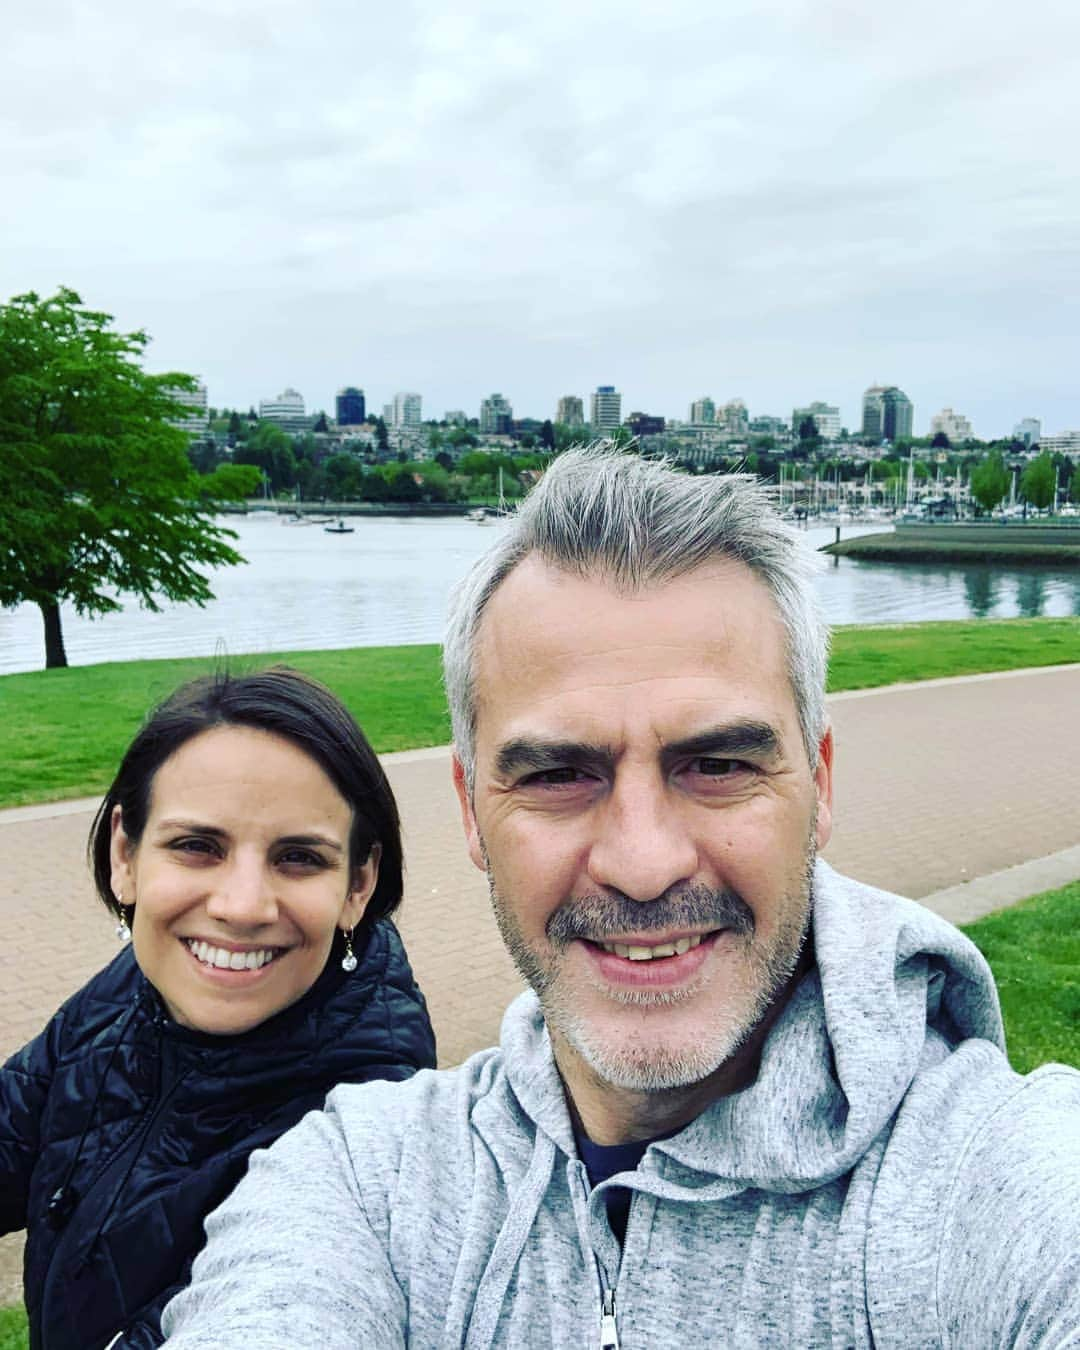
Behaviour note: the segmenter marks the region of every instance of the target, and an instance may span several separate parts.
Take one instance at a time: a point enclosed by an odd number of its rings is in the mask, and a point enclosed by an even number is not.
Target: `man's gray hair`
[[[475,770],[476,695],[474,670],[476,639],[484,610],[496,590],[520,561],[534,553],[554,567],[577,575],[601,577],[627,593],[674,579],[720,557],[742,562],[768,585],[787,635],[787,667],[809,762],[816,768],[819,743],[826,726],[824,698],[829,636],[812,585],[817,558],[772,507],[768,489],[752,475],[685,475],[662,463],[602,443],[569,451],[554,460],[493,546],[473,566],[453,593],[443,651],[444,675],[456,751],[471,791]]]

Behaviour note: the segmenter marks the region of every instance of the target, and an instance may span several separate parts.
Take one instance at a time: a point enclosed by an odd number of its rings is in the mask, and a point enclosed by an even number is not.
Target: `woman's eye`
[[[198,837],[186,837],[173,841],[169,846],[173,851],[195,855],[214,855],[217,851],[217,847],[213,842],[207,839]]]
[[[325,859],[320,855],[305,849],[289,849],[280,854],[277,860],[278,864],[294,869],[321,869],[328,865]]]

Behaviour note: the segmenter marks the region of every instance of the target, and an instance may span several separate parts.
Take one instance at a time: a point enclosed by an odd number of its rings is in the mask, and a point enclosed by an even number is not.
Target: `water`
[[[480,526],[463,518],[425,519],[406,517],[353,518],[355,533],[331,537],[318,525],[285,525],[274,517],[232,519],[247,566],[221,569],[212,580],[217,599],[205,608],[172,605],[153,615],[128,599],[122,612],[90,621],[64,606],[63,623],[68,659],[74,666],[105,661],[209,654],[218,650],[233,653],[433,642],[440,640],[449,590],[503,526]],[[990,566],[892,565],[839,559],[827,561],[818,580],[824,608],[831,623],[887,623],[949,618],[1080,615],[1080,572],[1000,568]],[[0,611],[0,672],[40,669],[44,663],[42,620],[35,606]],[[835,538],[831,526],[806,530],[808,540],[815,548]],[[844,527],[844,537],[882,530],[882,526]]]

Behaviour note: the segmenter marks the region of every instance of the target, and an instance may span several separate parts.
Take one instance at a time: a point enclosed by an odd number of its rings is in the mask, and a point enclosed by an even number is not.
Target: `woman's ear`
[[[356,926],[362,918],[377,884],[382,851],[380,842],[372,845],[368,858],[353,875],[349,894],[345,900],[339,926],[346,931]]]
[[[121,806],[115,805],[110,820],[110,859],[111,871],[110,882],[114,896],[118,903],[129,905],[135,902],[133,865],[134,857],[134,848],[123,828]]]

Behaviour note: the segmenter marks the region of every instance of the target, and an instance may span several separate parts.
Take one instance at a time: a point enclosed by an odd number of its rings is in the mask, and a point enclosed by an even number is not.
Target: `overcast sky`
[[[1022,415],[1040,416],[1049,432],[1080,425],[1078,376],[1080,7],[1075,0],[655,0],[531,0],[530,4],[320,0],[17,0],[6,5],[0,63],[0,297],[67,284],[127,327],[151,332],[150,365],[202,375],[214,405],[247,405],[293,384],[313,407],[329,408],[339,385],[359,384],[377,409],[398,390],[421,391],[427,417],[504,392],[519,416],[552,416],[557,397],[615,383],[631,409],[685,418],[692,397],[744,398],[753,416],[817,399],[839,404],[845,425],[858,427],[862,389],[875,382],[900,384],[914,401],[917,432],[945,404],[971,417],[979,435],[1005,434]]]

